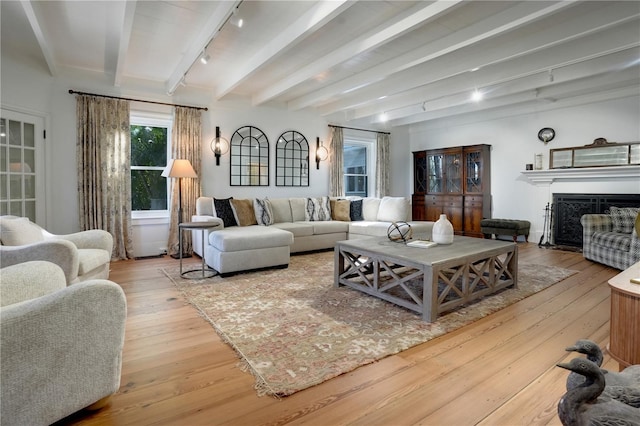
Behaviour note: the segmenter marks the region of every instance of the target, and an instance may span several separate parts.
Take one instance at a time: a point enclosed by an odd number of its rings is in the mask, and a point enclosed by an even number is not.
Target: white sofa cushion
[[[407,199],[403,197],[392,197],[384,196],[380,202],[377,218],[378,221],[392,222],[405,221],[407,220],[409,208],[409,203]]]
[[[378,220],[378,213],[380,205],[381,199],[377,198],[364,198],[362,202],[362,214],[363,220],[368,221],[374,221]]]
[[[306,201],[308,199],[301,197],[294,198],[289,198],[292,215],[292,221],[294,222],[301,221],[305,221]]]
[[[271,226],[267,227],[258,225],[252,225],[243,227],[235,227],[228,229],[223,229],[209,234],[209,244],[214,247],[219,251],[224,252],[244,251],[257,249],[287,246],[293,243],[293,233]]]
[[[312,236],[314,233],[314,228],[310,222],[303,222],[283,222],[275,224],[274,223],[274,227],[291,232],[294,236],[294,238],[308,236]]]
[[[274,223],[289,222],[293,222],[291,209],[290,202],[288,198],[275,198],[270,200],[271,205],[274,216]]]

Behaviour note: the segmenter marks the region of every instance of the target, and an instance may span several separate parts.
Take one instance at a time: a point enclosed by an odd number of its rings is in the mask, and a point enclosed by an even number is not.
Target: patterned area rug
[[[186,298],[215,329],[225,342],[234,348],[241,360],[240,366],[256,377],[256,389],[260,395],[286,396],[447,333],[479,319],[546,288],[576,273],[567,269],[531,264],[519,264],[518,289],[508,289],[442,316],[434,324],[422,321],[419,314],[345,287],[337,289],[333,287],[333,251],[291,256],[289,269],[272,269],[239,274],[225,278],[217,277],[201,280],[180,279],[177,269],[164,271]]]

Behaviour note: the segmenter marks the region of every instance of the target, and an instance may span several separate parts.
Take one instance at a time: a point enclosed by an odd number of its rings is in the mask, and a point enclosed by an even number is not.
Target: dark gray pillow
[[[359,200],[351,200],[350,205],[350,217],[351,221],[360,221],[364,220],[362,214],[362,199],[357,199]]]
[[[214,198],[214,205],[216,216],[217,217],[223,220],[224,227],[236,226],[238,225],[236,221],[231,202],[232,197],[225,199],[218,199]]]

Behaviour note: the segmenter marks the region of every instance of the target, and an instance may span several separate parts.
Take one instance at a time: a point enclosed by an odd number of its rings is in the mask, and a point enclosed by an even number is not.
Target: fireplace
[[[604,213],[608,211],[611,206],[622,207],[640,207],[640,194],[577,194],[553,193],[553,217],[552,222],[554,241],[555,245],[582,248],[582,227],[580,220],[582,215],[592,213]]]

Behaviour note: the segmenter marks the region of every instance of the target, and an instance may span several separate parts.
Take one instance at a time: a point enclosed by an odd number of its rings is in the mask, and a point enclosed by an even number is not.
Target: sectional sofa
[[[392,222],[406,222],[411,225],[413,237],[430,238],[434,221],[410,221],[410,205],[408,199],[400,197],[333,199],[326,197],[309,197],[250,199],[216,199],[212,197],[199,197],[196,204],[196,212],[191,221],[206,221],[218,223],[219,227],[211,231],[193,231],[193,248],[195,253],[203,257],[208,265],[223,275],[241,271],[269,267],[288,267],[290,254],[332,248],[338,240],[386,236]],[[205,240],[204,254],[201,249],[203,236]]]

